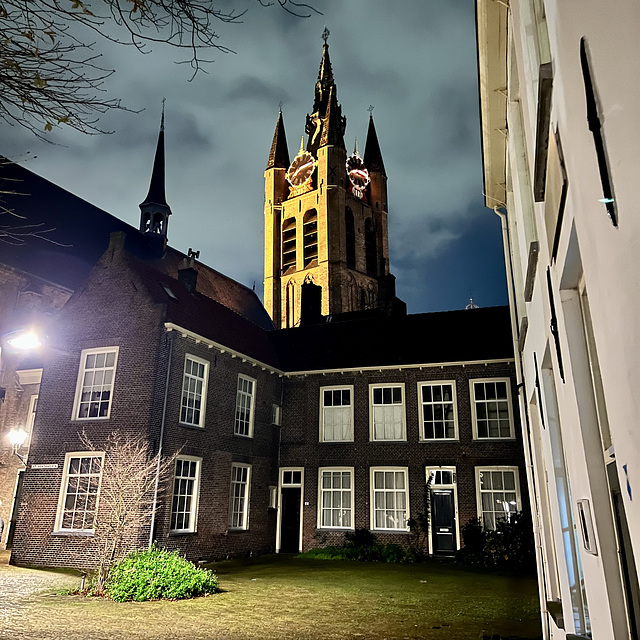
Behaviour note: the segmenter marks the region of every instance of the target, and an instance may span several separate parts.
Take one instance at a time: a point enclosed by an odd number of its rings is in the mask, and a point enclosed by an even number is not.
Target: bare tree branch
[[[220,9],[215,0],[0,0],[0,120],[25,127],[42,139],[55,127],[64,125],[88,134],[105,133],[98,123],[99,116],[111,109],[126,109],[119,99],[107,97],[103,82],[116,71],[109,68],[96,51],[96,39],[132,46],[142,52],[149,52],[148,44],[162,43],[188,52],[193,78],[207,61],[202,56],[202,51],[213,49],[227,54],[233,50],[219,43],[215,27],[221,23],[240,23],[245,11]],[[278,6],[295,16],[306,17],[317,11],[310,5],[292,0],[276,0]],[[275,2],[256,0],[259,5],[268,6]]]

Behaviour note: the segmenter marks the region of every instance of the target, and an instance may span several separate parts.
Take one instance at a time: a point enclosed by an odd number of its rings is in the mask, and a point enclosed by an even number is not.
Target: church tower
[[[307,115],[304,133],[295,157],[290,163],[282,113],[279,114],[265,175],[265,306],[277,328],[289,328],[333,314],[371,309],[389,310],[403,305],[395,296],[394,277],[389,273],[387,179],[373,120],[371,114],[363,159],[356,148],[348,155],[344,140],[346,119],[342,114],[329,56],[328,32],[325,28],[324,44],[311,115]]]
[[[164,100],[163,102],[161,124],[153,166],[149,190],[144,202],[139,205],[141,210],[140,231],[146,235],[164,238],[165,245],[167,240],[168,222],[171,210],[166,201],[165,190],[165,160],[164,137]]]

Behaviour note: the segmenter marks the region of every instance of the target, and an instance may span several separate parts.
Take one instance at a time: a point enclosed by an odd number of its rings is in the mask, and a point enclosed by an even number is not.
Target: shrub
[[[403,548],[397,544],[390,543],[385,545],[382,549],[382,561],[389,563],[398,563],[404,561],[407,555]]]
[[[178,555],[178,551],[170,552],[153,546],[151,549],[130,554],[112,568],[106,587],[107,595],[117,602],[130,601],[143,601],[155,599],[184,599],[217,592],[217,576],[209,570],[198,568],[190,562]]]
[[[501,520],[497,522],[495,530],[484,531],[479,518],[474,518],[467,522],[462,529],[463,548],[459,550],[456,559],[459,563],[468,566],[477,566],[521,572],[535,569],[535,556],[534,545],[530,515],[526,512],[519,512],[511,515],[510,520]]]

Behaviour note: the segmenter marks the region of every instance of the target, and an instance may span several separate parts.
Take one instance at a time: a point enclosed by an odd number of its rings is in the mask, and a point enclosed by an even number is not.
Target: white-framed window
[[[240,374],[238,375],[237,394],[234,433],[241,436],[252,437],[253,433],[256,380],[252,378]]]
[[[67,453],[65,457],[64,468],[56,520],[56,532],[93,533],[94,528],[101,482],[104,452],[85,451]]]
[[[354,521],[353,517],[354,509],[353,468],[319,468],[319,499],[318,528],[326,528],[354,529]]]
[[[28,413],[26,424],[27,428],[27,432],[30,434],[34,424],[37,410],[38,398],[38,394],[33,394],[30,398]]]
[[[397,384],[380,384],[370,385],[370,424],[371,431],[370,436],[371,440],[380,441],[391,441],[406,440],[405,408],[404,401],[404,383]]]
[[[113,390],[119,347],[102,347],[82,350],[72,419],[79,420],[104,419],[109,418],[112,402]]]
[[[228,525],[229,529],[248,529],[248,511],[250,484],[251,466],[246,464],[234,463],[231,468],[231,483]]]
[[[439,381],[437,382],[422,382],[418,384],[419,409],[420,413],[419,422],[421,426],[420,440],[458,440],[458,426],[456,392],[455,381]]]
[[[476,467],[476,477],[478,516],[481,520],[485,530],[495,530],[497,521],[509,519],[513,513],[521,510],[521,502],[518,473],[518,467],[502,466],[489,466],[487,467]]]
[[[371,529],[376,530],[391,530],[408,531],[409,507],[408,478],[408,467],[378,467],[370,469],[371,503]]]
[[[431,479],[431,487],[443,486],[450,487],[455,486],[457,482],[456,471],[456,467],[453,466],[449,467],[437,466],[439,467],[426,467],[426,479],[427,483]]]
[[[209,369],[209,362],[190,354],[186,354],[185,359],[183,377],[180,416],[180,423],[186,425],[204,427],[205,419],[207,388]]]
[[[272,404],[272,424],[276,426],[281,426],[282,414],[282,409],[281,405],[277,404]]]
[[[320,442],[353,442],[353,386],[330,386],[320,388]]]
[[[511,406],[511,391],[509,378],[486,379],[470,380],[472,409],[474,432],[474,439],[514,439],[514,427]]]
[[[201,458],[192,456],[182,455],[176,459],[170,526],[170,531],[174,533],[186,533],[196,531],[197,512],[199,493]]]

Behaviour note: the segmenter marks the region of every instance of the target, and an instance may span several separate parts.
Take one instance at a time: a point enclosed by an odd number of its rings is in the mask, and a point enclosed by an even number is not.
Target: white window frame
[[[272,406],[272,424],[276,426],[281,426],[282,420],[282,405],[274,403]]]
[[[417,386],[418,400],[418,422],[420,429],[419,440],[425,442],[454,441],[459,440],[459,429],[458,420],[457,401],[456,380],[439,380],[437,381],[420,381]],[[425,425],[423,407],[426,405],[437,405],[440,404],[452,404],[453,409],[454,437],[440,437],[426,438]],[[450,385],[452,389],[452,400],[449,402],[442,401],[425,403],[422,398],[422,389],[425,387],[441,386],[444,385]]]
[[[228,530],[249,530],[249,506],[251,482],[251,474],[252,468],[250,464],[238,463],[233,462],[231,466],[231,474],[229,500],[228,523]],[[234,495],[234,487],[237,485],[244,485],[244,494],[242,498],[244,501],[242,512],[235,511],[234,499],[238,497]],[[239,482],[234,479],[234,470],[238,468],[247,469],[247,476],[245,482]],[[234,514],[242,513],[242,522],[238,525],[233,523]]]
[[[179,455],[176,459],[176,463],[174,467],[174,486],[171,499],[170,524],[170,534],[185,533],[192,533],[197,531],[197,523],[199,499],[200,481],[202,461],[201,457],[186,455]],[[171,522],[173,518],[174,511],[173,504],[175,496],[175,486],[178,461],[196,462],[196,474],[194,478],[183,476],[179,477],[193,480],[193,487],[191,495],[191,508],[189,509],[190,519],[190,526],[185,528],[175,528],[171,527]]]
[[[496,441],[515,440],[515,435],[511,388],[511,380],[507,377],[495,377],[493,378],[478,378],[469,380],[470,390],[470,397],[473,428],[473,439],[484,441]],[[475,383],[486,383],[488,382],[494,382],[492,383],[503,382],[506,384],[507,397],[506,399],[509,417],[509,425],[510,435],[502,437],[498,436],[487,437],[478,435],[478,422],[475,389]]]
[[[519,482],[519,468],[516,466],[500,466],[484,465],[475,467],[476,498],[477,502],[477,511],[478,517],[482,523],[483,529],[486,529],[483,516],[482,493],[490,493],[481,491],[480,474],[484,472],[506,472],[504,471],[513,472],[514,476],[514,491],[516,495],[516,507],[515,511],[519,511],[522,509],[520,485]],[[493,494],[493,488],[489,491]],[[494,527],[489,529],[496,529]]]
[[[317,529],[334,530],[355,530],[355,500],[354,471],[354,467],[320,467],[318,470],[318,492]],[[350,524],[348,526],[344,525],[324,525],[322,516],[324,508],[323,499],[325,491],[333,493],[334,489],[330,488],[325,490],[323,487],[323,474],[326,473],[346,473],[350,474],[349,503]],[[339,489],[344,492],[344,489]]]
[[[204,428],[205,424],[205,420],[209,371],[209,361],[187,353],[184,360],[182,383],[180,401],[180,405],[179,424],[189,426]],[[182,413],[184,406],[185,383],[188,377],[190,379],[202,380],[202,390],[200,398],[200,418],[198,422],[191,422],[182,419]],[[188,360],[204,366],[203,378],[197,377],[190,373],[188,374],[186,370]]]
[[[397,442],[406,441],[406,405],[405,382],[400,383],[378,383],[369,385],[369,410],[370,432],[370,441],[383,442]],[[400,438],[376,438],[375,434],[374,406],[395,406],[393,405],[374,405],[374,390],[379,389],[384,389],[386,388],[400,388],[402,401],[400,405],[401,409],[401,424],[402,433]]]
[[[63,527],[63,523],[66,500],[69,486],[69,468],[71,459],[76,458],[101,458],[100,474],[89,474],[91,476],[99,475],[98,486],[95,496],[94,520],[98,511],[103,472],[105,451],[77,451],[66,453],[64,462],[63,473],[60,488],[54,531],[56,533],[87,534],[93,535],[96,527],[86,528],[81,528]],[[87,477],[88,474],[72,474],[75,475]]]
[[[119,346],[107,346],[87,349],[82,349],[78,373],[75,396],[72,414],[72,420],[77,421],[96,421],[109,419],[112,406],[115,388],[115,380],[117,369],[119,350]],[[79,413],[81,406],[81,401],[84,375],[86,371],[86,362],[87,356],[101,353],[115,353],[114,363],[112,368],[112,377],[110,393],[107,412],[107,416],[95,416],[79,417]]]
[[[255,403],[257,388],[257,380],[243,374],[238,374],[238,378],[236,388],[236,400],[234,418],[234,435],[251,438],[253,437],[254,429]],[[239,423],[238,418],[238,414],[239,404],[241,397],[249,395],[247,392],[243,391],[238,388],[241,380],[247,381],[252,383],[252,391],[250,398],[248,433],[240,433],[238,430]]]
[[[354,442],[354,385],[333,385],[320,387],[320,396],[319,409],[320,415],[319,419],[320,431],[319,438],[320,442]],[[325,437],[324,413],[325,415],[324,394],[325,391],[343,391],[345,390],[349,391],[350,395],[349,413],[350,427],[350,437],[343,439],[330,439]],[[339,405],[344,407],[345,405]],[[327,407],[331,409],[332,407]]]
[[[375,516],[375,495],[376,491],[375,486],[375,472],[400,472],[404,474],[404,482],[406,521],[410,520],[410,502],[409,479],[408,467],[384,466],[370,467],[370,530],[375,531],[404,532],[409,532],[409,526],[405,523],[405,527],[376,527]]]

